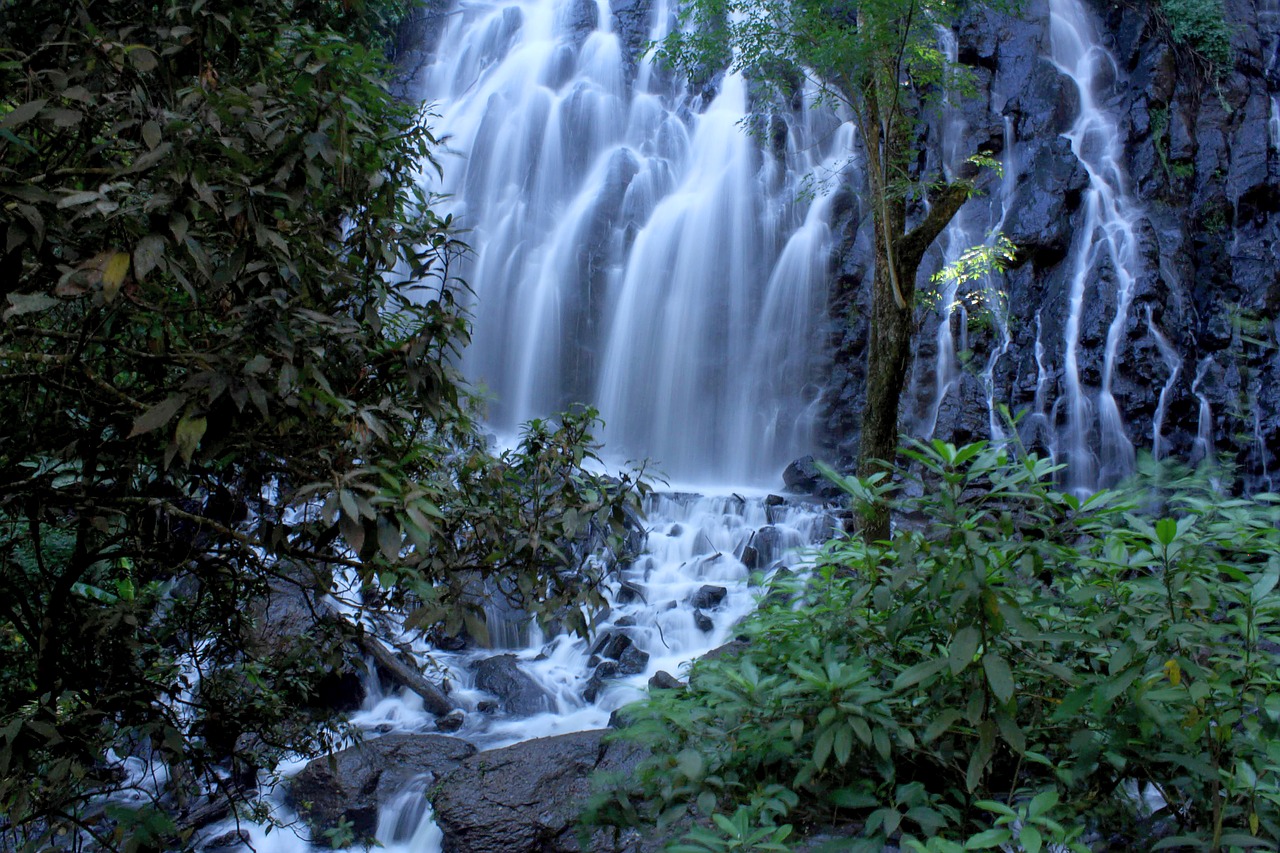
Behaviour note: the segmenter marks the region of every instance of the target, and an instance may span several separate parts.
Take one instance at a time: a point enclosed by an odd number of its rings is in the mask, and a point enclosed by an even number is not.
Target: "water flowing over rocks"
[[[329,756],[312,760],[289,784],[289,799],[312,829],[314,838],[346,821],[357,839],[372,839],[376,832],[380,808],[388,804],[416,777],[438,778],[457,767],[477,750],[464,740],[438,735],[391,734],[365,741]]]

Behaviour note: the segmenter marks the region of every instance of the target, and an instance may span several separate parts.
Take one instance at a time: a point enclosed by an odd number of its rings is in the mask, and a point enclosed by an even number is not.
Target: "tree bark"
[[[900,404],[913,351],[915,280],[925,251],[951,220],[968,197],[970,184],[963,179],[947,186],[935,199],[926,218],[908,233],[905,229],[905,206],[901,201],[889,202],[876,217],[875,266],[873,281],[867,379],[867,398],[862,420],[858,473],[862,477],[893,469],[898,444]],[[888,506],[878,505],[870,510],[863,522],[862,533],[866,542],[887,541],[892,533]],[[897,295],[890,271],[896,273]]]

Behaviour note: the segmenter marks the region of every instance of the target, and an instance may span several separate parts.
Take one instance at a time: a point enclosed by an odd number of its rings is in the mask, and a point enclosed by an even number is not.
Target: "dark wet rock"
[[[589,838],[585,847],[578,844],[576,824],[584,802],[592,792],[591,775],[600,773],[624,776],[632,772],[645,753],[630,744],[603,742],[604,729],[533,740],[472,756],[441,781],[432,803],[437,823],[443,832],[443,853],[570,853],[660,849],[660,844],[642,848],[638,833],[623,837],[616,847],[611,832],[603,831]]]
[[[736,638],[730,642],[711,650],[704,655],[699,659],[705,661],[714,661],[726,657],[731,657],[740,653],[748,647],[748,643],[744,640]]]
[[[684,529],[682,525],[677,523],[671,525],[667,531],[667,536],[675,538],[683,535]]]
[[[648,664],[650,655],[633,645],[627,648],[618,659],[618,674],[627,675],[638,674],[644,671]]]
[[[616,674],[627,675],[642,672],[647,665],[649,655],[635,646],[634,641],[623,632],[609,632],[600,637],[593,649],[593,654],[617,662]]]
[[[530,676],[519,668],[515,654],[504,654],[485,659],[474,665],[476,687],[497,697],[502,710],[515,715],[526,716],[550,710],[549,698]]]
[[[711,585],[704,585],[695,592],[690,601],[691,605],[696,609],[705,610],[715,609],[724,601],[727,595],[727,588]]]
[[[747,547],[752,548],[755,553],[754,564],[743,561],[750,568],[762,570],[770,566],[781,557],[784,549],[782,532],[777,526],[768,525],[755,531],[750,538]]]
[[[693,615],[694,621],[697,628],[702,631],[708,633],[714,629],[714,621],[708,616],[700,610],[695,609]]]
[[[437,730],[444,732],[454,732],[461,728],[465,721],[465,713],[460,709],[454,709],[454,710],[438,718],[435,723]]]
[[[495,713],[499,708],[499,704],[492,700],[482,700],[477,703],[476,710],[481,713],[490,714]]]
[[[649,680],[648,685],[650,690],[660,689],[667,690],[681,689],[685,686],[677,678],[665,671],[659,671]]]
[[[248,831],[244,829],[236,829],[224,833],[212,839],[202,846],[204,850],[221,850],[246,847],[252,844],[252,839]]]
[[[783,480],[788,490],[802,494],[812,494],[817,488],[822,476],[817,467],[815,458],[811,455],[807,455],[790,463],[783,473]]]
[[[618,628],[634,627],[637,623],[635,617],[631,616],[622,616],[614,622],[614,626]]]
[[[310,826],[315,837],[347,821],[358,840],[371,840],[376,830],[379,806],[394,797],[410,781],[420,776],[439,777],[476,752],[475,747],[460,739],[432,734],[392,734],[366,741],[329,756],[315,759],[287,784],[289,802]]]
[[[620,583],[618,591],[615,596],[615,599],[618,604],[628,604],[638,601],[643,602],[647,601],[644,588],[638,584],[625,580]]]
[[[594,702],[603,688],[606,681],[617,676],[619,672],[619,663],[612,660],[605,660],[596,666],[583,691],[583,699],[588,702]]]
[[[742,563],[750,570],[758,570],[764,568],[765,564],[761,561],[759,551],[752,544],[745,545],[739,558]]]

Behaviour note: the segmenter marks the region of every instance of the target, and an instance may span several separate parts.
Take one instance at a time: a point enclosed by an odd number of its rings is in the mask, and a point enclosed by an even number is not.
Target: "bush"
[[[1099,839],[1126,849],[1216,849],[1274,844],[1280,834],[1280,694],[1276,692],[1280,609],[1280,497],[1224,498],[1202,478],[1151,466],[1133,486],[1080,500],[1053,487],[1051,463],[978,443],[957,449],[939,441],[906,449],[923,481],[912,485],[923,494],[893,502],[902,521],[891,543],[873,548],[854,538],[832,540],[820,550],[812,578],[776,587],[745,626],[749,642],[738,656],[694,664],[687,691],[660,692],[628,711],[622,737],[645,741],[655,752],[635,780],[616,783],[593,804],[592,820],[616,824],[696,822],[680,851],[786,849],[772,833],[835,824],[844,850],[881,850],[890,840],[908,850],[939,851],[1007,847],[1085,850]],[[838,480],[860,502],[890,500],[883,481]]]
[[[315,755],[343,731],[324,694],[326,675],[351,663],[351,641],[376,617],[409,615],[409,626],[455,633],[479,605],[477,591],[496,586],[537,614],[584,629],[604,566],[569,546],[586,539],[615,543],[637,485],[591,473],[593,412],[530,425],[520,449],[496,456],[487,447],[454,366],[470,332],[451,265],[465,247],[419,186],[419,171],[433,166],[428,116],[388,92],[384,25],[409,5],[401,0],[88,0],[74,4],[0,1],[0,759],[0,850],[75,848],[176,849],[190,845],[207,797],[250,810],[259,802],[256,773],[285,755]],[[280,599],[290,599],[291,629],[283,645],[263,641],[263,624],[278,621]],[[321,618],[327,595],[343,599]]]
[[[1160,0],[1159,9],[1169,28],[1171,38],[1174,44],[1189,49],[1199,56],[1215,74],[1222,74],[1230,69],[1231,57],[1230,35],[1225,18],[1225,13],[1221,0]]]

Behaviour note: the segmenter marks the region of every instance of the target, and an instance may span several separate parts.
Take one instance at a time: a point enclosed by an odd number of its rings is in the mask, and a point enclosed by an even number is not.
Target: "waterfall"
[[[1116,121],[1098,104],[1098,79],[1103,72],[1118,73],[1114,60],[1102,45],[1080,0],[1050,0],[1050,31],[1053,63],[1075,85],[1079,99],[1079,115],[1066,135],[1073,153],[1088,173],[1089,182],[1084,198],[1084,219],[1071,248],[1068,266],[1070,280],[1064,354],[1065,432],[1057,449],[1068,466],[1068,486],[1081,495],[1101,485],[1110,485],[1133,470],[1134,451],[1113,393],[1114,372],[1127,320],[1139,263],[1138,239],[1135,230],[1140,215],[1128,193],[1122,165],[1123,147]],[[1082,381],[1079,359],[1082,331],[1090,296],[1115,307],[1106,332],[1102,370],[1096,396],[1091,396]]]
[[[1164,458],[1164,452],[1162,431],[1168,403],[1181,372],[1182,359],[1153,321],[1151,308],[1148,306],[1146,314],[1147,327],[1154,340],[1169,371],[1169,375],[1161,390],[1152,424],[1152,455],[1157,459]]]
[[[772,484],[788,462],[812,448],[814,411],[821,389],[822,328],[832,247],[829,197],[808,198],[801,191],[808,177],[846,169],[853,133],[828,113],[811,107],[815,92],[800,93],[805,105],[768,123],[768,145],[743,130],[752,106],[745,80],[728,74],[709,104],[638,53],[638,42],[664,36],[672,15],[658,8],[646,33],[621,24],[607,3],[582,5],[564,0],[499,0],[461,4],[446,26],[440,54],[422,77],[422,95],[440,113],[436,124],[449,133],[439,190],[475,252],[460,273],[475,292],[475,335],[463,361],[466,373],[493,393],[489,422],[501,433],[575,403],[595,404],[605,421],[604,443],[617,457],[650,457],[665,472],[688,481]]]

